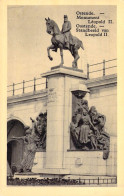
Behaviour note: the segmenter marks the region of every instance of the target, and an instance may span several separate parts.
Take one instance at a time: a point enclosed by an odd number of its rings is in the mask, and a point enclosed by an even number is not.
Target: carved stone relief
[[[71,149],[76,150],[76,149],[81,150],[103,150],[103,159],[107,159],[109,155],[110,138],[109,134],[105,131],[105,125],[106,119],[105,115],[98,113],[95,106],[93,106],[90,108],[89,109],[88,103],[89,102],[82,97],[76,96],[76,93],[72,93],[72,121],[70,124],[71,145]]]

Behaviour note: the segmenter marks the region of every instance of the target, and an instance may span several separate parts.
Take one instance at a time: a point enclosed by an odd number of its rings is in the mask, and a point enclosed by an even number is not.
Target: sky
[[[92,64],[102,62],[104,58],[105,60],[114,59],[117,57],[116,34],[116,6],[97,6],[92,6],[8,6],[7,19],[7,48],[8,80],[8,84],[20,82],[23,80],[29,80],[35,77],[40,77],[40,74],[49,71],[52,67],[60,64],[60,52],[55,53],[51,51],[51,56],[53,57],[53,61],[49,61],[47,54],[47,47],[51,45],[51,36],[46,31],[46,23],[45,18],[49,18],[54,20],[58,25],[61,31],[63,20],[63,16],[66,14],[72,26],[71,33],[75,36],[82,40],[85,50],[79,49],[80,58],[78,62],[78,68],[84,70],[84,74],[86,71],[86,67],[87,63]],[[90,11],[94,13],[94,16],[100,16],[100,20],[105,20],[104,27],[110,30],[109,31],[108,36],[97,36],[95,37],[87,36],[82,32],[76,32],[76,24],[84,25],[88,24],[87,20],[77,19],[77,12],[88,12]],[[73,59],[69,51],[64,51],[64,66],[71,67]],[[112,20],[112,24],[108,24],[108,20]],[[98,23],[97,27],[101,26]],[[105,13],[101,15],[99,13]]]

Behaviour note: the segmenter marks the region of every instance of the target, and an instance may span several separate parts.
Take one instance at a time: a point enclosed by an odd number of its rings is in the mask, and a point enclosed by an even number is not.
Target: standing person
[[[68,21],[68,16],[66,15],[64,15],[64,24],[63,22],[61,33],[65,35],[65,48],[69,49],[70,47],[70,43],[72,46],[72,42],[71,27],[71,23],[72,22]]]
[[[20,168],[20,172],[31,172],[31,170],[33,166],[34,159],[37,148],[37,144],[39,140],[39,139],[36,135],[35,133],[32,133],[32,129],[30,128],[29,127],[26,131],[26,136],[18,137],[13,137],[13,139],[18,139],[16,140],[23,139],[25,148],[23,156],[23,160],[22,160]]]
[[[107,160],[106,159],[108,158],[109,154],[110,141],[110,137],[108,133],[105,131],[105,127],[106,117],[103,115],[97,112],[96,108],[94,107],[96,106],[92,106],[90,109],[89,114],[92,122],[97,131],[96,133],[98,146],[99,149],[103,149],[103,159]]]
[[[91,142],[92,149],[97,149],[97,146],[95,136],[93,132],[94,131],[96,131],[96,129],[92,123],[90,117],[88,113],[88,111],[87,107],[85,108],[83,108],[83,113],[81,118],[79,122],[80,126],[79,141],[81,144],[88,144],[86,143]],[[86,145],[85,148],[87,149]],[[93,131],[91,129],[92,127]]]
[[[82,143],[86,144],[89,140],[88,134],[89,135],[91,131],[90,129],[90,125],[92,125],[91,120],[90,122],[90,118],[88,114],[87,110],[83,110],[83,114],[81,118],[79,123],[81,123],[80,128],[80,130],[79,139],[80,143],[84,144]]]

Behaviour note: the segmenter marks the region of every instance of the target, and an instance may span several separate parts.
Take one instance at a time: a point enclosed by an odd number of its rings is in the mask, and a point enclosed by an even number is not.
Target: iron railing
[[[82,185],[91,186],[107,186],[116,185],[117,183],[117,177],[105,178],[100,178],[100,177],[92,179],[79,179],[81,178],[76,179],[72,179],[68,178],[69,179],[55,178],[44,178],[40,179],[36,178],[31,178],[31,177],[27,175],[27,178],[22,178],[20,179],[16,177],[16,178],[11,177],[13,176],[8,176],[7,180],[7,184],[10,185],[31,185],[35,186],[40,185],[38,186],[43,185],[62,185],[60,186],[65,185],[79,185],[84,186]]]
[[[104,61],[99,63],[93,64],[87,64],[87,78],[89,79],[91,74],[95,73],[95,77],[98,77],[98,74],[96,73],[101,72],[101,76],[109,75],[110,73],[110,72],[107,73],[108,70],[113,69],[117,67],[118,66],[112,63],[118,59],[112,59],[110,60],[106,60],[108,61],[102,60]],[[113,70],[113,72],[111,70],[111,73],[114,73],[117,71]],[[109,67],[107,63],[109,62]],[[100,65],[97,67],[95,66]],[[92,67],[92,71],[91,69]]]
[[[89,179],[79,179],[81,178],[77,179],[77,182],[80,184],[88,185],[92,185],[97,184],[97,185],[104,184],[117,184],[117,177],[113,178],[101,178],[97,177],[99,178]]]
[[[18,83],[14,83],[10,85],[7,86],[7,90],[8,96],[13,96],[26,93],[31,92],[36,92],[37,90],[41,90],[47,88],[47,81],[45,78],[45,82],[42,78],[33,78],[35,79],[25,81],[24,79],[22,82]]]
[[[38,90],[41,90],[47,88],[47,78],[43,83],[43,78],[34,78],[34,79],[26,81],[24,79],[22,82],[18,83],[14,83],[12,84],[7,86],[7,89],[8,97],[26,93],[29,92],[34,92]],[[108,70],[116,68],[117,66],[118,65],[112,63],[118,59],[112,59],[110,60],[106,60],[108,61],[102,60],[104,61],[99,63],[93,64],[87,64],[87,79],[90,79],[90,75],[94,73],[95,73],[95,78],[99,77],[100,75],[99,71],[100,73],[101,71],[101,76],[109,75],[116,72],[115,70],[112,72],[108,72]],[[107,64],[109,61],[109,67]],[[36,81],[40,81],[40,83],[38,82]],[[93,78],[92,76],[91,78]],[[100,66],[97,66],[98,65]]]

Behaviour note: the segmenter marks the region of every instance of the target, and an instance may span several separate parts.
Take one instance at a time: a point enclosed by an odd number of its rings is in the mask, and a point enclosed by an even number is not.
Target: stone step
[[[70,174],[70,170],[66,169],[40,169],[40,172],[38,173],[29,172],[17,173],[14,174],[14,178],[30,178],[28,177],[33,178],[46,178],[48,177],[53,178],[57,178],[62,177],[66,175],[69,175]]]

